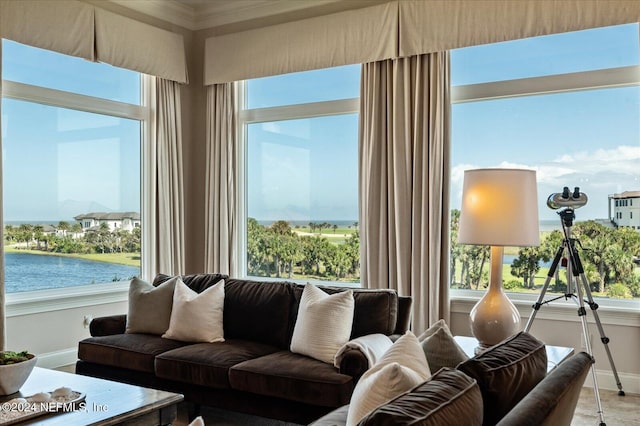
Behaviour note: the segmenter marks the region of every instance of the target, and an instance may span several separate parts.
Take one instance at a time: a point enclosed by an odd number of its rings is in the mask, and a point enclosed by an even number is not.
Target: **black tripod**
[[[575,215],[574,208],[566,208],[558,212],[561,218],[564,239],[562,245],[558,248],[544,284],[525,328],[526,333],[530,330],[537,312],[542,305],[563,298],[567,299],[571,298],[578,306],[578,315],[581,319],[583,335],[586,351],[593,356],[589,335],[586,314],[585,303],[590,306],[600,335],[600,339],[604,346],[618,389],[618,395],[624,396],[624,392],[608,346],[609,338],[605,336],[603,328],[597,312],[598,304],[594,302],[588,282],[584,274],[584,270],[576,246],[576,239],[571,237],[571,229]],[[566,249],[568,253],[568,260],[566,264],[567,285],[565,294],[546,301],[543,301],[551,279],[555,276],[558,266]],[[591,372],[598,414],[600,419],[600,426],[605,426],[604,417],[596,378],[595,365],[591,365]],[[575,281],[575,288],[577,295],[573,293],[573,281]],[[586,301],[583,297],[583,291],[586,296]]]

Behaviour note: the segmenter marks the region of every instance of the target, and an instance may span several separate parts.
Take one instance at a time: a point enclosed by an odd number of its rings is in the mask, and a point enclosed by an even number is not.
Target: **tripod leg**
[[[618,390],[618,395],[623,396],[625,395],[623,388],[614,363],[608,344],[610,340],[605,334],[597,311],[598,307],[598,304],[594,302],[589,285],[584,273],[581,273],[580,276],[585,292],[587,299],[587,303],[591,309],[600,337],[600,339],[604,346],[616,383]]]
[[[554,276],[563,253],[564,248],[564,244],[559,246],[542,288],[539,296],[536,302],[533,306],[533,310],[530,316],[524,329],[525,332],[529,332],[531,328],[536,315],[538,311],[542,305],[546,291],[547,291],[549,284],[551,280]]]
[[[590,341],[586,312],[580,282],[576,282],[577,297],[574,295],[574,299],[578,305],[578,314],[581,320],[585,348],[588,353],[593,356],[593,353]],[[595,400],[600,421],[599,426],[606,426],[603,410],[600,397],[595,368],[595,364],[592,364],[590,368],[592,377]],[[572,241],[570,239],[569,249],[570,263],[572,271],[571,275],[573,279],[577,280],[579,276],[584,276],[581,267],[581,263]],[[569,273],[567,279],[570,280]]]

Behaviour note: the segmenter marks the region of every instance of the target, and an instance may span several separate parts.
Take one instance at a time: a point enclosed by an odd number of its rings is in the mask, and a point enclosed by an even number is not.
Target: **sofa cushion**
[[[573,415],[586,377],[594,361],[590,355],[584,352],[579,352],[561,363],[553,370],[504,417],[497,426],[552,426],[572,424]]]
[[[459,365],[457,368],[468,375],[476,379],[482,393],[484,408],[484,425],[494,425],[545,377],[547,369],[547,357],[544,343],[525,332],[520,332]]]
[[[134,370],[153,373],[155,357],[164,352],[184,346],[185,343],[163,338],[154,335],[144,334],[120,334],[108,336],[92,337],[79,342],[78,355],[80,360]]]
[[[248,341],[228,339],[224,342],[208,343],[199,343],[186,346],[165,352],[157,356],[155,367],[157,376],[163,378],[181,382],[217,388],[229,388],[228,372],[230,367],[239,363],[278,351],[276,347]]]
[[[205,342],[210,343],[224,341],[223,318],[223,313],[225,297],[224,290],[224,281],[219,282],[200,293],[195,292],[178,279],[173,296],[173,304],[169,327],[161,337],[188,342]]]
[[[175,277],[162,283],[156,287],[136,277],[131,280],[128,296],[128,313],[126,319],[126,333],[145,333],[158,335],[162,335],[168,329],[171,315],[174,291],[176,283],[180,277]]]
[[[353,294],[350,290],[329,295],[312,284],[307,284],[303,293],[291,342],[290,351],[305,355],[333,365],[335,356],[339,349],[349,340],[353,319],[353,309],[354,305]]]
[[[248,340],[275,346],[284,349],[289,348],[289,342],[293,327],[290,321],[292,304],[294,300],[292,284],[281,282],[263,282],[234,279],[227,279],[225,284],[224,332],[226,338]]]
[[[432,372],[436,372],[443,367],[455,368],[460,363],[465,361],[469,358],[464,351],[455,340],[444,320],[441,319],[435,323],[427,330],[422,334],[418,338],[423,349]]]
[[[228,275],[216,273],[209,273],[205,274],[179,275],[180,279],[191,289],[199,293],[214,285],[223,279],[228,278]],[[163,274],[159,274],[154,278],[153,285],[157,286],[173,277],[174,276]]]
[[[317,405],[331,407],[338,407],[348,403],[353,390],[353,382],[350,376],[339,373],[336,368],[331,365],[305,356],[292,353],[288,351],[282,351],[240,363],[230,368],[229,375],[230,384],[233,389]]]
[[[354,303],[354,313],[353,322],[350,339],[370,334],[381,333],[387,335],[393,334],[395,330],[398,312],[398,295],[394,290],[378,289],[353,289]],[[304,287],[303,285],[297,285],[295,289],[296,304],[293,313],[294,315],[292,324],[295,324],[295,315],[298,310],[298,306]],[[326,292],[330,294],[347,290],[345,288],[331,287],[320,287]]]
[[[462,424],[470,426],[481,425],[483,417],[483,405],[481,393],[476,381],[458,370],[443,368],[426,381],[410,391],[399,396],[375,410],[362,419],[359,425],[363,426],[374,425],[403,425],[440,426],[456,426]]]

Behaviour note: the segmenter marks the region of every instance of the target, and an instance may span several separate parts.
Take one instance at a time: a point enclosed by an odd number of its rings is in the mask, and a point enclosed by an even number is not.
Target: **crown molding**
[[[196,30],[208,29],[230,24],[235,24],[240,22],[273,16],[331,4],[340,2],[342,0],[319,0],[307,1],[285,0],[265,0],[261,1],[249,0],[237,0],[233,2],[213,2],[197,9],[194,25]]]
[[[226,25],[309,9],[324,6],[341,3],[346,6],[350,5],[344,0],[308,0],[304,1],[296,0],[213,0],[206,2],[201,2],[186,0],[109,0],[113,3],[185,28],[192,31],[209,29]]]
[[[196,30],[195,26],[196,18],[196,11],[192,6],[173,0],[108,0],[113,3],[155,18],[163,20],[190,30]]]

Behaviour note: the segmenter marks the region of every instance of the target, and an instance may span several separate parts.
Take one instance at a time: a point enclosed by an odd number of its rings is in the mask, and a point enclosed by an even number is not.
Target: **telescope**
[[[587,204],[588,198],[586,194],[580,192],[579,187],[574,188],[573,192],[570,191],[568,187],[564,187],[562,193],[554,193],[549,196],[547,202],[548,207],[554,210],[562,208],[567,208],[576,209]]]

